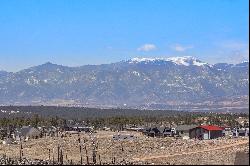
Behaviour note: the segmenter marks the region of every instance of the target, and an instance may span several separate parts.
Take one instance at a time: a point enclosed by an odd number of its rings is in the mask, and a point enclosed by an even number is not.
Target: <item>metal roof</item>
[[[219,131],[224,130],[222,128],[218,126],[208,125],[203,125],[198,127],[211,131]]]

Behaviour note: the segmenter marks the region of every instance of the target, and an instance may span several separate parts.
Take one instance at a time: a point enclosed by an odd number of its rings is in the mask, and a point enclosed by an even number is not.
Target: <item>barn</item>
[[[224,136],[223,135],[223,128],[219,127],[220,126],[208,125],[201,125],[203,126],[199,126],[190,130],[190,138],[205,139],[205,140],[208,139],[214,139],[220,137]]]

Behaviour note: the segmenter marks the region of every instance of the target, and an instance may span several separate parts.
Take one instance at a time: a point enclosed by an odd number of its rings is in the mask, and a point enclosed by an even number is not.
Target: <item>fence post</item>
[[[87,165],[89,165],[88,150],[87,152],[87,148],[86,145],[85,143],[85,147],[86,159]]]
[[[54,147],[53,150],[53,159],[52,163],[54,166]]]
[[[49,162],[50,160],[50,148],[49,150]]]
[[[60,161],[60,148],[58,144],[57,151],[57,160],[59,164]]]
[[[100,154],[98,155],[99,159],[99,164],[101,165],[102,164]]]
[[[22,161],[22,154],[23,156],[22,148],[23,150],[22,145],[22,141],[20,141],[20,161]]]
[[[63,164],[63,150],[61,149],[60,158],[60,162],[62,166]]]
[[[80,156],[80,160],[81,166],[83,164],[82,151],[81,140],[79,132],[78,134],[78,140],[79,144]]]

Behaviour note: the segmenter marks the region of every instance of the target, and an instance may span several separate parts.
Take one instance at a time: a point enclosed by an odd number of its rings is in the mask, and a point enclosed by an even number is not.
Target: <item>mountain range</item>
[[[225,63],[209,64],[201,61],[193,57],[187,56],[183,57],[161,58],[135,58],[128,60],[115,63],[98,65],[86,65],[78,67],[69,67],[50,63],[50,62],[16,72],[12,72],[0,71],[0,105],[52,105],[98,107],[123,107],[147,109],[190,109],[221,108],[248,107],[249,103],[249,62],[247,61],[237,64],[229,64]]]

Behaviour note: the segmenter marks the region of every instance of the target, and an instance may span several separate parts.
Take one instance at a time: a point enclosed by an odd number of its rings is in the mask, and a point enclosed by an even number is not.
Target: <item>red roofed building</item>
[[[200,127],[206,130],[213,131],[219,131],[224,129],[222,128],[217,126],[207,125],[203,125],[201,126],[197,126]]]
[[[201,125],[203,126],[199,126],[190,130],[190,138],[205,139],[214,139],[220,137],[224,136],[223,135],[223,131],[224,129],[218,126],[210,125]]]

